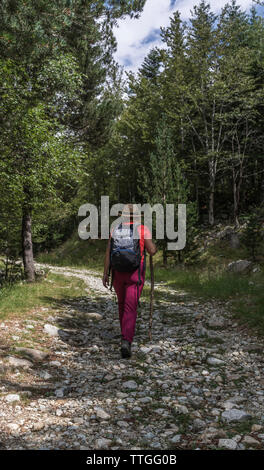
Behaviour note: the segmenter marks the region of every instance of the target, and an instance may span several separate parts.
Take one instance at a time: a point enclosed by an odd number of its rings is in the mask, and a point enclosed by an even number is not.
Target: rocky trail
[[[158,293],[154,309],[152,342],[148,341],[148,302],[142,301],[131,360],[120,359],[120,334],[115,296],[103,287],[98,273],[78,269],[49,266],[52,272],[82,279],[86,284],[87,296],[60,303],[52,313],[43,307],[35,310],[27,319],[4,320],[0,325],[0,378],[0,448],[9,449],[264,449],[264,381],[263,340],[252,336],[234,321],[226,303],[213,300],[208,302],[192,298],[184,292],[170,289],[161,284],[156,287]],[[37,340],[39,348],[15,348],[11,345],[22,333]]]

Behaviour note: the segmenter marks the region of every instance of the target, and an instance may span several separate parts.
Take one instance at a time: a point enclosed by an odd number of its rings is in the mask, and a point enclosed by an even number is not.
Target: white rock
[[[5,396],[5,401],[10,402],[18,401],[20,400],[20,396],[17,394],[9,394]]]
[[[46,380],[50,379],[52,377],[51,373],[50,375],[47,371],[40,371],[38,375],[42,378]]]
[[[258,432],[262,430],[263,428],[263,426],[262,425],[255,424],[251,426],[253,427],[252,428],[251,431],[254,432]]]
[[[136,389],[138,386],[136,382],[132,380],[128,381],[127,381],[123,383],[123,387],[129,389]]]
[[[230,410],[236,408],[237,408],[237,404],[231,402],[231,401],[227,401],[223,403],[223,408],[224,406],[225,410]]]
[[[52,366],[56,366],[60,367],[61,365],[61,363],[59,361],[55,360],[54,361],[50,361],[49,365],[50,364]]]
[[[229,271],[238,273],[246,271],[252,264],[252,262],[247,260],[236,260],[238,261],[234,261],[228,264],[227,269]]]
[[[251,436],[246,436],[244,437],[242,442],[245,444],[250,445],[252,447],[257,447],[261,446],[261,443],[257,440]]]
[[[7,426],[11,431],[15,431],[19,429],[19,425],[15,423],[11,423],[7,424]]]
[[[259,266],[255,266],[257,267],[254,267],[252,271],[254,273],[262,271],[261,270]]]
[[[208,336],[208,332],[206,328],[205,328],[201,325],[200,324],[197,328],[195,333],[196,337],[204,337]]]
[[[119,427],[129,427],[129,424],[127,422],[123,421],[118,421],[117,424]]]
[[[152,398],[150,397],[142,397],[144,398],[140,398],[138,401],[142,403],[148,403],[152,402]]]
[[[219,317],[215,315],[214,314],[208,322],[209,327],[223,327],[225,323],[225,321],[223,317]]]
[[[110,419],[110,415],[107,413],[101,408],[95,408],[95,410],[97,418],[99,418],[105,420]]]
[[[58,329],[56,326],[49,324],[45,324],[44,327],[44,331],[50,336],[58,336],[59,327]]]
[[[30,368],[33,364],[29,361],[24,359],[21,359],[16,357],[10,356],[8,359],[9,364],[15,367],[20,367],[26,369]]]
[[[197,431],[206,427],[206,423],[200,419],[198,418],[196,419],[194,419],[193,423],[193,427],[195,431]]]
[[[41,361],[45,360],[49,355],[48,353],[35,349],[31,348],[20,347],[16,347],[15,350],[22,353],[24,355],[25,355],[34,361],[38,362]]]
[[[225,362],[217,358],[212,357],[208,357],[210,358],[207,358],[207,363],[210,365],[216,365],[214,366],[220,365],[224,365],[225,363]]]
[[[218,444],[219,447],[222,447],[229,450],[235,450],[237,447],[237,442],[235,440],[229,439],[219,439]]]
[[[151,350],[151,348],[143,346],[140,348],[140,352],[145,353],[143,354],[148,354]]]
[[[179,443],[181,440],[181,436],[182,435],[178,434],[176,435],[171,438],[171,442],[174,443]]]
[[[38,423],[34,423],[33,426],[32,430],[35,431],[39,431],[44,428],[44,423],[42,422],[36,422]]]
[[[157,408],[159,409],[154,409],[153,412],[158,414],[161,415],[167,415],[166,410],[163,408]]]
[[[252,416],[243,410],[233,409],[223,412],[221,416],[224,421],[229,422],[239,422],[247,420],[252,418]]]
[[[95,448],[98,449],[108,449],[110,446],[112,442],[110,439],[102,438],[95,440]]]
[[[85,312],[85,316],[89,319],[99,321],[103,319],[102,315],[96,312]]]
[[[188,414],[189,412],[187,407],[183,405],[175,405],[175,408],[174,408],[176,412],[178,412],[180,414]]]

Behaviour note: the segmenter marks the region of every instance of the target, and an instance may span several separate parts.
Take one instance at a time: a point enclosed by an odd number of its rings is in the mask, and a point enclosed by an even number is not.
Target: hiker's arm
[[[103,284],[106,288],[109,284],[109,276],[108,271],[109,273],[110,259],[110,247],[111,239],[109,238],[106,250],[105,258],[104,263],[104,272],[102,282],[103,280]]]
[[[157,250],[157,248],[155,244],[151,239],[145,239],[145,244],[144,242],[146,250],[148,253],[148,254],[152,256],[156,254]]]

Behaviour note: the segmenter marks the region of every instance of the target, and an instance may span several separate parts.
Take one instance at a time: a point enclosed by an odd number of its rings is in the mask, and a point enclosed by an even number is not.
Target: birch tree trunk
[[[28,282],[32,282],[35,281],[35,272],[33,254],[32,236],[31,223],[31,212],[29,208],[25,207],[24,206],[22,214],[22,245],[23,261],[25,277]]]

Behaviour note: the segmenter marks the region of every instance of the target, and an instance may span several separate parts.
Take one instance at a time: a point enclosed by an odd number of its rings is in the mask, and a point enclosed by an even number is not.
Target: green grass
[[[240,298],[235,300],[233,303],[233,311],[236,318],[241,320],[246,323],[250,326],[256,329],[259,334],[264,335],[264,291],[263,287],[264,283],[262,277],[262,286],[261,283],[255,291],[253,295],[246,293]]]
[[[33,283],[20,283],[0,290],[0,319],[3,320],[8,316],[10,319],[10,314],[15,314],[16,316],[20,316],[31,310],[41,307],[48,307],[52,308],[56,307],[56,301],[80,296],[87,294],[84,289],[86,284],[81,280],[74,278],[67,278],[62,275],[57,275],[49,273],[47,279]]]
[[[197,269],[179,270],[175,269],[167,273],[160,269],[156,273],[156,279],[166,279],[166,287],[177,289],[182,289],[197,298],[208,300],[220,300],[222,301],[229,300],[231,309],[236,319],[256,329],[258,334],[264,335],[264,272],[262,267],[261,272],[249,275],[245,275],[235,274],[224,271],[213,272],[209,270],[199,271]]]
[[[252,433],[251,432],[252,427],[254,424],[258,424],[258,420],[256,418],[252,418],[244,422],[239,423],[233,423],[229,425],[225,423],[221,423],[222,425],[221,427],[227,431],[227,437],[231,439],[234,435],[239,434],[243,435]]]
[[[102,271],[107,240],[81,240],[77,234],[71,238],[58,248],[48,253],[41,253],[36,258],[38,262],[43,263],[60,266],[77,267],[98,270]]]
[[[188,291],[193,294],[205,298],[213,298],[224,299],[245,293],[252,294],[258,291],[256,284],[252,286],[248,282],[252,279],[247,276],[243,276],[219,270],[217,271],[206,268],[203,270],[191,267],[185,268],[178,268],[177,267],[168,269],[162,268],[155,269],[155,281],[164,281],[164,286],[176,289],[182,289]],[[263,273],[259,276],[254,276],[255,280],[263,278]]]

